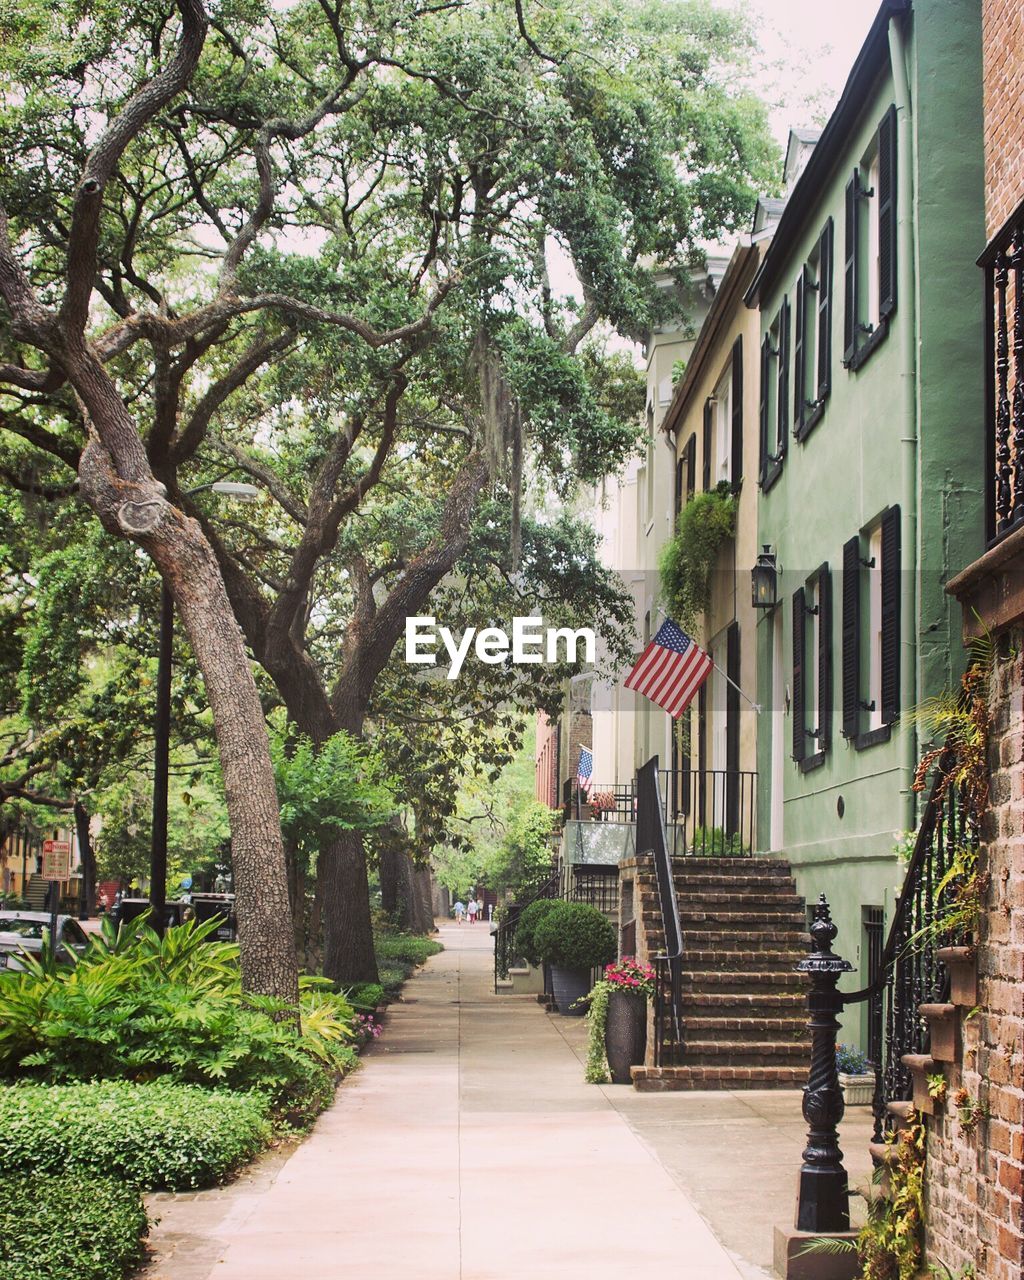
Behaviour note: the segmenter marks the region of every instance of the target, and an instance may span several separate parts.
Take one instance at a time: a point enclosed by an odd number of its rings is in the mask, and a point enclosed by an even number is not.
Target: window
[[[896,311],[897,291],[897,140],[895,107],[890,107],[883,119],[868,151],[853,172],[845,191],[844,262],[844,366],[857,370],[887,334],[890,316]]]
[[[842,633],[843,695],[843,733],[859,750],[888,739],[900,708],[900,637],[901,541],[900,508],[890,506],[875,523],[845,544],[843,556],[843,610]]]
[[[793,596],[793,670],[792,675],[793,757],[803,773],[822,765],[831,744],[833,691],[832,668],[832,588],[830,567],[824,563]],[[808,750],[808,738],[814,743],[814,751]]]
[[[804,439],[821,418],[830,391],[831,371],[832,247],[833,225],[829,218],[796,284],[795,299],[794,380],[794,435],[799,440]]]
[[[760,380],[760,485],[766,492],[781,473],[787,444],[789,388],[790,305],[787,297],[783,302],[762,344]]]

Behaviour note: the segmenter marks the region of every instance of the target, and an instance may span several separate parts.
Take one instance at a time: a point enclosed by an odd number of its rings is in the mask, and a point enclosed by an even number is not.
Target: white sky
[[[749,0],[747,7],[753,18],[766,59],[772,66],[759,88],[781,104],[772,112],[772,125],[780,143],[785,141],[789,127],[822,125],[834,106],[878,8],[878,0]],[[737,0],[712,0],[717,7],[734,8]]]

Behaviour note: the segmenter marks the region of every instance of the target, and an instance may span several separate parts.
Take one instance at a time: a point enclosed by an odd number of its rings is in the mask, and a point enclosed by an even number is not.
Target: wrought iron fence
[[[1024,524],[1024,209],[1022,205],[978,259],[985,273],[985,342],[986,538],[990,547]]]
[[[665,822],[669,829],[669,843],[673,856],[746,856],[752,853],[756,840],[756,815],[757,771],[676,769],[660,771]]]
[[[574,864],[572,868],[572,881],[570,895],[572,901],[583,902],[593,906],[610,916],[617,915],[619,900],[619,872],[617,864]]]
[[[911,1098],[912,1078],[902,1059],[904,1055],[926,1053],[930,1044],[927,1024],[918,1011],[921,1004],[945,1003],[949,993],[949,977],[936,952],[948,939],[937,938],[931,929],[958,887],[949,874],[958,848],[977,845],[980,835],[949,774],[954,762],[949,750],[937,760],[930,792],[884,948],[878,961],[877,977],[862,990],[841,996],[845,1007],[867,1000],[869,1013],[869,1044],[876,1048],[874,1065],[876,1077],[874,1101],[875,1141],[880,1140],[887,1125],[886,1103]]]
[[[563,808],[565,821],[587,818],[617,822],[634,822],[636,814],[636,782],[608,784],[592,783],[584,786],[576,779],[567,779],[563,787]]]
[[[543,898],[556,898],[561,896],[561,876],[556,871],[546,880],[525,891],[508,907],[503,919],[498,922],[494,934],[494,981],[496,993],[499,981],[506,980],[516,958],[515,949],[516,926],[523,910],[533,902]]]

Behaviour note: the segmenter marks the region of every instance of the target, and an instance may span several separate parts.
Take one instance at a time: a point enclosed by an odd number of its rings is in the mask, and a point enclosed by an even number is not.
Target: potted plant
[[[603,976],[593,987],[587,998],[589,1006],[589,1037],[586,1080],[592,1083],[605,1083],[610,1072],[612,1084],[631,1084],[631,1066],[643,1065],[647,1036],[647,1001],[654,996],[655,972],[649,965],[639,963],[632,957],[624,957],[619,961],[606,965]]]
[[[586,1011],[581,1002],[591,988],[590,974],[592,969],[610,962],[614,958],[616,950],[615,930],[603,913],[589,904],[574,902],[559,902],[544,917],[536,927],[534,937],[536,951],[542,961],[550,965],[554,997],[560,1013],[566,1016],[582,1016]]]
[[[614,793],[610,791],[601,791],[593,794],[590,798],[590,806],[593,820],[604,820],[605,814],[615,810],[615,800]]]
[[[836,1065],[846,1105],[871,1105],[875,1087],[875,1076],[866,1056],[863,1052],[850,1045],[838,1044],[836,1050]]]

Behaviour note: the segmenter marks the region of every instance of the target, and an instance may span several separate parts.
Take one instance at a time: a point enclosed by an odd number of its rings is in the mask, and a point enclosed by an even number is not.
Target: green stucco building
[[[980,5],[971,0],[891,0],[881,6],[837,106],[794,189],[746,300],[761,314],[759,542],[772,548],[778,569],[777,606],[757,611],[757,684],[764,707],[758,730],[759,845],[789,857],[805,899],[827,894],[840,932],[836,947],[858,966],[851,986],[868,980],[872,942],[879,939],[903,875],[893,846],[915,823],[916,800],[911,784],[920,742],[908,711],[930,696],[956,685],[964,663],[958,614],[942,587],[951,572],[981,551],[982,277],[964,247],[984,244]],[[847,1039],[862,1039],[855,1014],[843,1031]]]

